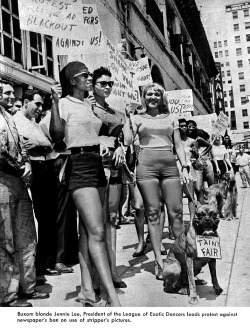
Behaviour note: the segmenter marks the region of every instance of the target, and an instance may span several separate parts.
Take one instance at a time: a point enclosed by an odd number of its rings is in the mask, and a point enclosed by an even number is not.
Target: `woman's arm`
[[[225,161],[228,165],[231,171],[233,170],[231,163],[229,159],[229,155],[228,151],[227,151],[224,156],[224,159]]]
[[[131,125],[131,121],[130,116],[132,111],[132,107],[131,104],[126,104],[125,111],[125,122],[123,128],[123,134],[124,146],[130,146],[133,141],[133,135]]]
[[[199,145],[199,146],[206,147],[206,148],[201,154],[201,156],[203,156],[209,153],[212,148],[212,145],[207,141],[201,137],[199,137],[198,136],[197,141]]]
[[[183,181],[186,183],[190,182],[189,181],[188,173],[188,169],[187,165],[186,156],[183,145],[180,135],[179,129],[175,129],[173,133],[173,137],[174,145],[176,152],[177,156],[182,167],[182,173]]]
[[[213,146],[211,150],[212,159],[215,165],[216,169],[216,173],[219,174],[220,174],[220,171],[217,160],[215,156]]]
[[[64,125],[65,127],[64,121],[60,118],[59,109],[59,99],[58,94],[61,93],[61,86],[60,84],[56,84],[51,87],[52,95],[52,100],[51,117],[49,131],[52,139],[55,143],[59,142],[63,140],[65,135],[64,130]]]

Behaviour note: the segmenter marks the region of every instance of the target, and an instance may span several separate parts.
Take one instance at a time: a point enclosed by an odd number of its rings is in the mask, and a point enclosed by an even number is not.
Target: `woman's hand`
[[[189,177],[189,173],[187,168],[185,166],[182,170],[182,174],[183,182],[186,184],[188,184],[190,179]]]
[[[217,175],[221,175],[221,172],[219,168],[218,167],[216,171]]]
[[[133,108],[131,104],[129,103],[127,103],[125,107],[125,113],[126,117],[130,118],[129,117],[131,116],[129,115],[133,113]]]
[[[100,155],[101,157],[105,157],[109,155],[109,148],[105,146],[102,144],[100,144]]]
[[[26,184],[29,185],[31,181],[32,177],[32,171],[30,163],[26,162],[21,168],[21,170],[25,170],[24,171],[21,177],[22,181]]]
[[[60,97],[61,99],[62,89],[61,84],[57,82],[57,83],[54,84],[51,88],[52,97],[55,102],[59,102]]]
[[[113,161],[115,166],[117,167],[121,167],[124,162],[125,158],[124,157],[124,153],[122,148],[121,146],[119,147],[115,150],[113,155],[112,160]]]

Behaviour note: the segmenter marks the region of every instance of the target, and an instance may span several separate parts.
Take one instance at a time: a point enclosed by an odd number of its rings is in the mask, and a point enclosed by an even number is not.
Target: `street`
[[[245,307],[250,306],[250,290],[249,286],[250,280],[250,248],[249,244],[250,230],[250,222],[249,218],[250,206],[250,187],[244,189],[238,173],[236,174],[239,198],[238,199],[238,214],[239,220],[229,221],[225,221],[221,220],[218,231],[220,236],[221,241],[222,259],[217,261],[217,274],[219,283],[223,289],[223,293],[219,296],[215,295],[211,282],[209,270],[208,266],[204,267],[202,272],[198,277],[207,281],[207,285],[197,287],[198,294],[200,299],[197,307]],[[147,245],[147,254],[135,260],[132,256],[137,243],[137,239],[134,224],[123,225],[117,231],[117,262],[118,270],[122,279],[127,283],[127,288],[118,290],[120,300],[123,307],[189,307],[188,296],[173,294],[168,294],[163,291],[163,282],[155,279],[154,272],[154,263],[151,243]],[[49,299],[31,301],[34,307],[81,307],[81,303],[76,302],[77,295],[80,289],[80,276],[79,265],[74,265],[74,274],[66,274],[59,276],[47,277],[47,283],[43,286],[38,287],[38,290],[51,293]],[[167,238],[167,232],[164,232],[163,244],[167,247],[173,242]],[[184,219],[188,220],[186,201],[184,198]],[[105,294],[102,290],[102,296],[105,297]]]

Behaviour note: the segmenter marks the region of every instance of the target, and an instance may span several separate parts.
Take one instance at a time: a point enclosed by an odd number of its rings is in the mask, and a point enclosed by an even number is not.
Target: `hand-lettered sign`
[[[224,136],[225,132],[229,125],[229,117],[225,114],[222,112],[221,111],[217,118],[213,126],[213,131],[211,131],[215,134],[219,134],[223,136]]]
[[[126,60],[130,69],[130,73],[133,77],[134,83],[138,86],[144,86],[150,83],[152,83],[152,79],[150,67],[149,66],[148,57],[144,57],[139,60],[135,61],[130,61]]]
[[[213,126],[216,120],[217,120],[217,116],[216,113],[212,113],[214,114],[203,115],[193,116],[190,119],[194,120],[197,124],[197,128],[205,131],[209,134],[211,135],[213,130]]]
[[[192,90],[190,89],[185,89],[181,90],[178,90],[166,91],[166,95],[167,95],[169,109],[170,113],[175,115],[180,116],[184,113],[193,111],[193,97]]]
[[[60,39],[58,42],[63,48],[68,43],[67,39],[71,39],[74,44],[78,43],[78,41],[86,39],[86,35],[91,35],[96,38],[94,42],[99,42],[98,38],[100,35],[100,24],[97,12],[96,5],[91,5],[83,4],[81,0],[18,0],[19,13],[20,27],[21,29],[54,36]]]
[[[202,258],[206,257],[207,258],[213,258],[220,259],[222,258],[221,253],[220,239],[219,237],[209,236],[205,236],[199,235],[197,236],[196,236],[197,256],[197,257]]]

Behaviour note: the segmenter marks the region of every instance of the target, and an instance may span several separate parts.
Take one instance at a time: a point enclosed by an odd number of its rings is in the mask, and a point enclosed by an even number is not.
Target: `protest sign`
[[[126,60],[130,69],[130,73],[132,77],[133,75],[134,83],[138,86],[143,86],[153,82],[152,81],[151,70],[149,66],[148,57],[145,57],[137,61],[130,61]]]
[[[210,258],[220,259],[222,258],[221,253],[220,239],[219,237],[209,236],[205,236],[200,235],[196,236],[197,256],[199,258],[205,258],[203,257]]]
[[[233,144],[234,143],[240,142],[244,141],[244,134],[242,133],[232,133],[230,138]]]
[[[54,36],[61,39],[60,45],[64,47],[71,42],[66,38],[72,39],[71,44],[74,40],[74,45],[84,41],[87,35],[91,36],[93,43],[98,43],[100,35],[100,24],[97,12],[96,5],[87,5],[82,3],[82,0],[55,0],[51,1],[47,0],[18,0],[19,13],[20,27],[21,29]]]
[[[212,113],[214,114],[202,115],[194,116],[190,119],[194,120],[197,124],[197,128],[205,131],[209,134],[211,135],[213,130],[213,126],[216,120],[217,120],[217,116],[216,113]]]
[[[190,89],[184,89],[182,90],[178,90],[166,91],[170,113],[175,115],[180,116],[184,113],[193,111],[193,97],[192,90]]]
[[[229,123],[229,117],[222,112],[220,112],[220,113],[217,118],[217,119],[214,124],[213,127],[212,133],[215,134],[219,134],[223,136],[225,134],[227,127],[228,129]]]

